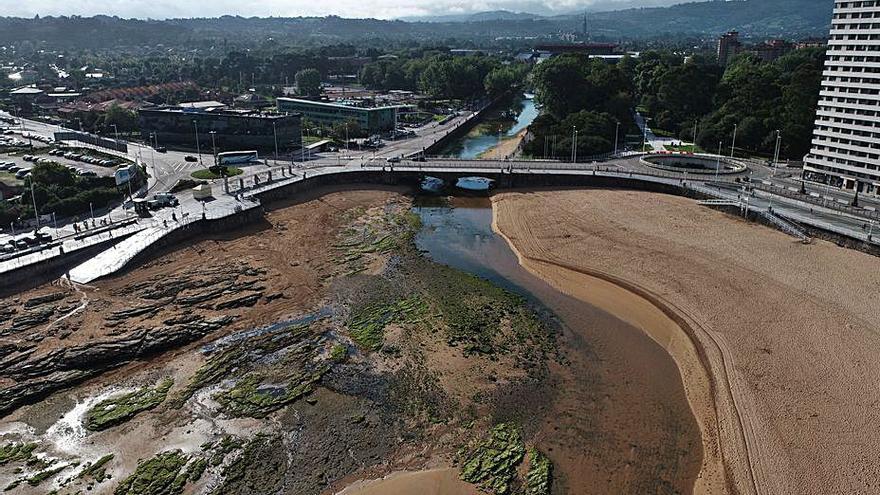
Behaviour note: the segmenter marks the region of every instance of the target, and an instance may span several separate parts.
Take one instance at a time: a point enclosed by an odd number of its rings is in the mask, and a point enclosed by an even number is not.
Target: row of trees
[[[399,89],[422,92],[437,98],[464,99],[473,98],[487,93],[493,97],[509,91],[522,83],[530,67],[521,64],[504,66],[499,58],[481,55],[465,56],[460,57],[437,53],[428,53],[423,56],[412,58],[384,59],[365,65],[359,74],[360,82],[369,88],[382,90]]]
[[[782,137],[780,156],[800,160],[809,150],[812,130],[819,90],[824,53],[822,49],[795,50],[771,63],[749,54],[740,55],[724,70],[712,60],[694,56],[686,60],[670,54],[644,53],[638,62],[630,60],[620,66],[631,75],[641,109],[653,119],[652,128],[662,129],[685,140],[691,140],[696,127],[698,144],[705,149],[716,150],[720,141],[725,149],[731,146],[736,125],[736,147],[747,152],[768,155],[773,153],[778,129]]]
[[[33,184],[33,196],[41,215],[53,213],[60,218],[88,213],[91,206],[96,209],[102,208],[112,202],[121,200],[122,194],[118,191],[113,177],[98,177],[78,176],[65,166],[55,163],[45,163],[34,165],[29,179]],[[33,201],[29,187],[18,202],[0,201],[0,224],[7,224],[20,218],[34,218]]]

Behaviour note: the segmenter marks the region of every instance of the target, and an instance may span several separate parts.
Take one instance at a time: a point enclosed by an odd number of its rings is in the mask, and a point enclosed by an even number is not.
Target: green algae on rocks
[[[32,456],[32,452],[36,449],[37,445],[36,443],[9,443],[4,445],[0,445],[0,466],[4,465],[11,462],[28,461]]]
[[[418,296],[413,296],[390,303],[380,303],[370,304],[354,313],[348,324],[348,329],[353,341],[362,349],[375,351],[381,349],[384,339],[384,329],[391,324],[401,324],[417,322],[421,318],[427,308]]]
[[[114,454],[110,453],[100,458],[92,464],[87,464],[81,472],[77,475],[76,479],[91,479],[98,483],[99,483],[110,477],[106,473],[106,464],[114,458]]]
[[[100,431],[125,422],[141,412],[155,408],[165,400],[170,389],[173,385],[173,380],[167,377],[155,387],[145,387],[136,391],[102,401],[89,410],[86,416],[86,427],[93,431]]]
[[[477,485],[482,489],[497,495],[506,495],[512,492],[513,484],[516,478],[518,467],[525,455],[525,447],[522,441],[518,428],[511,423],[501,423],[492,428],[487,438],[469,447],[459,451],[457,459],[461,466],[461,479]]]
[[[529,469],[526,475],[525,484],[525,495],[550,495],[551,491],[552,475],[552,463],[548,457],[532,446],[528,451],[529,463]]]
[[[163,452],[139,464],[134,472],[122,481],[115,490],[114,495],[173,495],[182,493],[187,482],[188,473],[184,468],[188,462],[189,458],[179,450]]]

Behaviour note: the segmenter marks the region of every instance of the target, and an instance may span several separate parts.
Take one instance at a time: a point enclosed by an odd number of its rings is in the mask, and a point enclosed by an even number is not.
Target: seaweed
[[[100,431],[125,422],[141,412],[155,408],[165,400],[174,380],[166,378],[155,387],[145,387],[136,391],[102,401],[89,410],[86,415],[86,427],[93,431]]]

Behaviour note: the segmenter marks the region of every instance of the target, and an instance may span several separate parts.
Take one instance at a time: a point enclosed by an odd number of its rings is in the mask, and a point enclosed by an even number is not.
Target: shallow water
[[[474,274],[521,295],[552,312],[561,324],[560,346],[565,354],[565,364],[551,364],[555,388],[551,410],[535,410],[537,424],[532,437],[554,462],[555,482],[567,493],[656,493],[691,492],[702,457],[700,432],[686,399],[680,375],[673,360],[659,345],[638,329],[586,303],[561,293],[523,269],[504,239],[491,230],[492,212],[488,199],[453,199],[448,206],[418,206],[413,209],[421,216],[424,227],[416,238],[416,245],[433,260]]]
[[[520,98],[514,101],[509,110],[516,111],[516,118],[505,118],[502,114],[505,109],[489,113],[486,119],[481,122],[465,136],[451,143],[440,153],[444,155],[450,155],[466,159],[473,159],[497,145],[500,141],[514,136],[529,125],[537,117],[538,112],[533,99]]]

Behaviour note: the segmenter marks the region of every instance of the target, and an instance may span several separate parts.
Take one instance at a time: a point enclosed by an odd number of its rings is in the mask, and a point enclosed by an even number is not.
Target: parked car
[[[19,239],[13,242],[16,248],[21,250],[26,249],[30,246],[29,245],[26,241],[22,239]]]
[[[165,153],[167,152],[167,148],[163,146],[161,146],[155,148],[155,151],[161,153]]]
[[[38,241],[42,243],[47,243],[51,241],[53,237],[49,234],[45,232],[38,232],[34,235]]]
[[[188,156],[185,156],[185,161],[190,162],[194,162],[198,161],[198,158],[194,156],[190,155],[186,155]]]
[[[18,171],[15,175],[16,179],[23,179],[27,177],[31,173],[30,169],[23,169]]]

